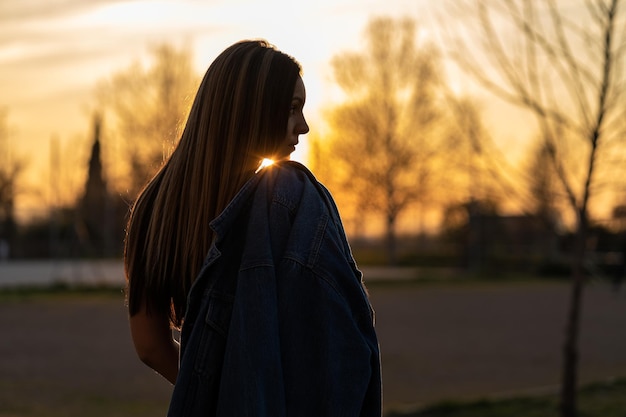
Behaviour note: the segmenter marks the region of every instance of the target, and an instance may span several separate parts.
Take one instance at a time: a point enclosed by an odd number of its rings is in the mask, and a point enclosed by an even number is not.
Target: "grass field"
[[[418,410],[403,412],[388,412],[386,417],[558,417],[559,415],[557,395],[543,395],[530,397],[517,397],[499,400],[486,400],[467,402],[444,402]],[[578,401],[579,417],[626,417],[626,378],[609,382],[590,384],[580,389]]]

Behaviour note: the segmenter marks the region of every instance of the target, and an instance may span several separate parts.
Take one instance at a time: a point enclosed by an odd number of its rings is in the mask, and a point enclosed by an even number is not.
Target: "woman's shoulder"
[[[275,189],[280,189],[296,191],[300,191],[304,188],[312,186],[317,186],[318,182],[312,172],[305,166],[297,161],[279,161],[263,169],[262,175],[264,175],[265,181]]]
[[[264,169],[262,173],[263,177],[261,181],[266,187],[270,189],[274,199],[292,204],[301,203],[306,199],[306,203],[311,203],[311,200],[323,201],[328,198],[326,189],[319,183],[314,175],[307,167],[300,163],[295,161],[280,161]]]

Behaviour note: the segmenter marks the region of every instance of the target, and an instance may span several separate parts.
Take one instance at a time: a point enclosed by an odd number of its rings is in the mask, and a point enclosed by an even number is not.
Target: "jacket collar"
[[[237,219],[238,214],[242,212],[256,189],[264,174],[265,168],[252,176],[244,185],[223,211],[214,219],[209,224],[215,235],[214,242],[218,242],[222,240],[227,230],[229,230],[233,223]]]
[[[305,173],[311,180],[313,184],[317,184],[317,181],[310,170],[300,163],[288,160],[275,163],[258,171],[246,182],[224,210],[215,219],[210,222],[210,226],[215,234],[214,242],[218,242],[222,240],[225,234],[231,227],[233,223],[241,212],[245,209],[251,198],[265,177],[271,182],[271,178],[266,177],[274,177],[279,169],[289,166],[293,167]]]

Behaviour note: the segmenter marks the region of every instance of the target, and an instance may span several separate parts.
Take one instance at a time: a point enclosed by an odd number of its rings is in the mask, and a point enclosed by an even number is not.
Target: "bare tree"
[[[519,193],[515,192],[506,173],[510,173],[507,163],[494,144],[490,133],[483,124],[482,115],[476,100],[469,97],[455,97],[450,95],[447,99],[451,122],[446,124],[451,145],[451,151],[447,153],[446,164],[446,191],[455,190],[456,199],[450,198],[443,210],[442,232],[462,249],[462,257],[466,260],[468,269],[474,273],[481,272],[488,263],[486,257],[489,246],[489,235],[483,231],[486,217],[495,216],[504,201],[519,200]]]
[[[614,228],[616,229],[618,233],[626,234],[626,204],[618,204],[613,208],[612,213],[612,219],[614,224]]]
[[[124,186],[128,189],[129,194],[132,199],[146,181],[154,174],[177,143],[199,81],[198,75],[194,72],[191,52],[184,48],[178,49],[168,44],[162,44],[152,48],[152,61],[147,69],[138,61],[99,84],[99,95],[107,114],[113,116],[106,119],[115,126],[110,134],[121,144],[119,151],[123,154],[125,173],[118,181],[126,179]]]
[[[623,0],[574,1],[562,2],[551,0],[466,0],[448,3],[448,19],[453,12],[460,12],[460,22],[468,31],[457,30],[448,40],[451,55],[461,68],[498,97],[520,106],[534,116],[552,166],[559,180],[559,186],[575,216],[577,243],[572,258],[572,289],[563,349],[562,387],[560,410],[563,417],[577,416],[578,346],[582,296],[585,279],[583,264],[587,250],[586,243],[590,221],[590,204],[612,181],[605,173],[613,157],[610,151],[625,143],[626,85],[626,22],[623,13]]]
[[[330,109],[326,114],[330,130],[326,146],[332,158],[333,175],[346,194],[352,195],[359,212],[366,210],[383,216],[386,234],[388,261],[394,264],[396,251],[396,227],[398,216],[409,208],[425,204],[434,187],[433,170],[437,156],[442,152],[442,143],[435,134],[436,122],[440,116],[437,92],[441,84],[437,53],[431,46],[418,42],[415,22],[408,18],[396,20],[382,17],[371,20],[365,31],[366,51],[343,53],[335,56],[332,61],[335,79],[347,97],[344,102]]]
[[[528,160],[525,167],[525,178],[529,193],[525,208],[530,213],[540,218],[545,228],[554,232],[560,223],[560,214],[563,210],[561,189],[558,177],[552,161],[552,152],[551,148],[545,141],[540,138],[531,148]]]
[[[466,97],[457,97],[449,95],[447,101],[447,108],[449,116],[446,127],[450,149],[446,158],[446,171],[449,175],[445,177],[448,184],[458,181],[462,182],[461,186],[455,188],[459,199],[450,203],[466,203],[470,201],[489,201],[496,202],[525,200],[526,196],[513,186],[520,176],[514,170],[495,144],[491,134],[485,126],[482,117],[482,110],[474,98]]]
[[[8,111],[5,109],[0,109],[0,240],[5,248],[15,237],[16,226],[15,209],[15,202],[19,189],[18,181],[24,167],[24,161],[16,157],[11,150],[10,141],[10,131],[8,123]]]

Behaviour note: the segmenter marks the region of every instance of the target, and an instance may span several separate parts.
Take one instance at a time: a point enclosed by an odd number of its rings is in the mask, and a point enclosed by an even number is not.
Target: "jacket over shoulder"
[[[348,244],[336,206],[330,194],[303,165],[293,162],[281,162],[263,170],[250,179],[220,216],[211,222],[216,237],[191,293],[181,336],[180,370],[168,416],[253,416],[257,417],[318,416],[381,416],[381,383],[379,347],[374,329],[374,314]]]

